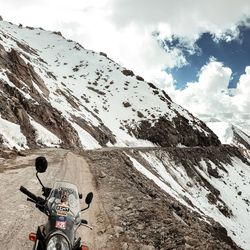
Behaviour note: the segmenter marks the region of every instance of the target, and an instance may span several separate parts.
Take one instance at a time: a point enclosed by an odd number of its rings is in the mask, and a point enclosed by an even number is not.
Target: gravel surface
[[[36,157],[41,155],[46,156],[49,163],[46,173],[40,175],[44,185],[50,187],[57,180],[65,180],[73,183],[77,185],[79,192],[83,193],[82,207],[85,208],[84,200],[88,192],[92,191],[94,194],[94,198],[90,208],[82,213],[82,218],[87,219],[90,226],[93,226],[93,230],[83,227],[78,230],[78,234],[82,237],[82,241],[92,249],[99,249],[105,246],[106,241],[105,236],[97,236],[99,231],[106,227],[105,213],[100,209],[101,205],[90,173],[88,165],[84,158],[62,149],[47,149],[34,152],[25,157],[17,157],[16,159],[2,160],[0,168],[0,182],[1,200],[0,204],[1,218],[0,243],[0,249],[6,250],[17,249],[32,249],[33,244],[28,239],[29,232],[36,232],[37,226],[46,222],[46,216],[42,214],[39,210],[35,208],[34,204],[26,201],[26,196],[19,191],[20,184],[24,186],[36,195],[41,195],[41,187],[36,178],[35,173],[34,161]]]

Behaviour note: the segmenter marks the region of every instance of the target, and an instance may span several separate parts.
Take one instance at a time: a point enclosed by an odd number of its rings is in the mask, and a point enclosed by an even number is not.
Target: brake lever
[[[93,227],[90,226],[85,224],[81,224],[81,225],[86,227],[90,229],[91,230],[93,230]]]

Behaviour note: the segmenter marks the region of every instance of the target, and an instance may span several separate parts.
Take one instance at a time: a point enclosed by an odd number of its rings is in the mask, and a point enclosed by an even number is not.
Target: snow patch
[[[226,144],[231,144],[233,141],[233,135],[232,124],[231,124],[227,122],[208,122],[206,125],[218,136],[221,143]]]
[[[86,131],[83,129],[78,125],[74,123],[71,123],[73,127],[74,127],[77,132],[81,142],[83,148],[88,149],[96,149],[101,148],[100,144]]]
[[[15,124],[6,120],[1,117],[0,118],[0,135],[2,135],[3,143],[6,146],[11,149],[13,149],[14,146],[17,150],[20,150],[28,148],[27,143],[26,137],[22,134],[20,127],[20,125]]]
[[[51,132],[35,121],[30,117],[30,122],[32,126],[33,126],[36,131],[36,143],[39,145],[50,147],[60,146],[61,142],[61,140],[55,135]]]

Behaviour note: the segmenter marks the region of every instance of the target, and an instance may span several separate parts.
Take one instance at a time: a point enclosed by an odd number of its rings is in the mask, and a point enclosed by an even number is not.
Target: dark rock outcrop
[[[69,148],[76,148],[81,146],[81,144],[77,133],[71,125],[62,115],[59,111],[51,106],[49,102],[44,101],[37,104],[34,100],[26,99],[17,88],[11,86],[0,81],[0,90],[6,94],[4,95],[0,95],[0,101],[3,105],[0,110],[1,116],[5,119],[20,125],[22,133],[26,136],[28,146],[32,148],[38,147],[37,146],[35,134],[35,131],[30,122],[29,116],[33,118],[37,122],[46,128],[60,138],[62,142],[62,147]],[[42,100],[41,96],[39,100]]]
[[[177,146],[179,143],[186,146],[210,146],[212,145],[217,146],[221,144],[218,138],[215,134],[207,128],[205,124],[203,124],[204,128],[204,132],[195,129],[191,126],[190,126],[189,122],[184,116],[179,116],[175,118],[174,117],[172,122],[168,120],[164,117],[159,118],[157,121],[152,124],[149,120],[142,120],[138,125],[136,130],[132,130],[133,134],[138,138],[148,140],[162,147]],[[211,132],[206,134],[204,133],[209,130]]]
[[[100,146],[105,147],[107,143],[115,144],[116,142],[115,136],[113,134],[102,122],[100,126],[95,126],[88,123],[83,119],[81,117],[77,117],[72,115],[72,119],[83,129],[86,131],[94,138],[99,142]]]

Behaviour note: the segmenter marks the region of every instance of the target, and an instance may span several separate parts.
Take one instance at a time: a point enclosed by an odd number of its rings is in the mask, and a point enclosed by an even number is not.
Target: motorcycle
[[[92,229],[86,220],[80,218],[80,212],[89,208],[93,198],[93,194],[91,191],[86,197],[85,202],[88,206],[82,210],[80,207],[80,199],[82,199],[82,194],[78,193],[77,187],[74,184],[63,181],[55,182],[53,188],[45,187],[39,178],[38,173],[43,173],[46,171],[48,163],[45,157],[36,157],[35,165],[36,169],[36,176],[40,184],[41,184],[44,198],[37,196],[22,186],[20,188],[21,192],[28,196],[27,200],[34,203],[40,211],[48,216],[48,220],[46,224],[38,226],[36,233],[29,233],[29,239],[34,242],[33,250],[86,250],[90,249],[86,245],[81,245],[81,238],[76,238],[76,231],[81,225]]]

